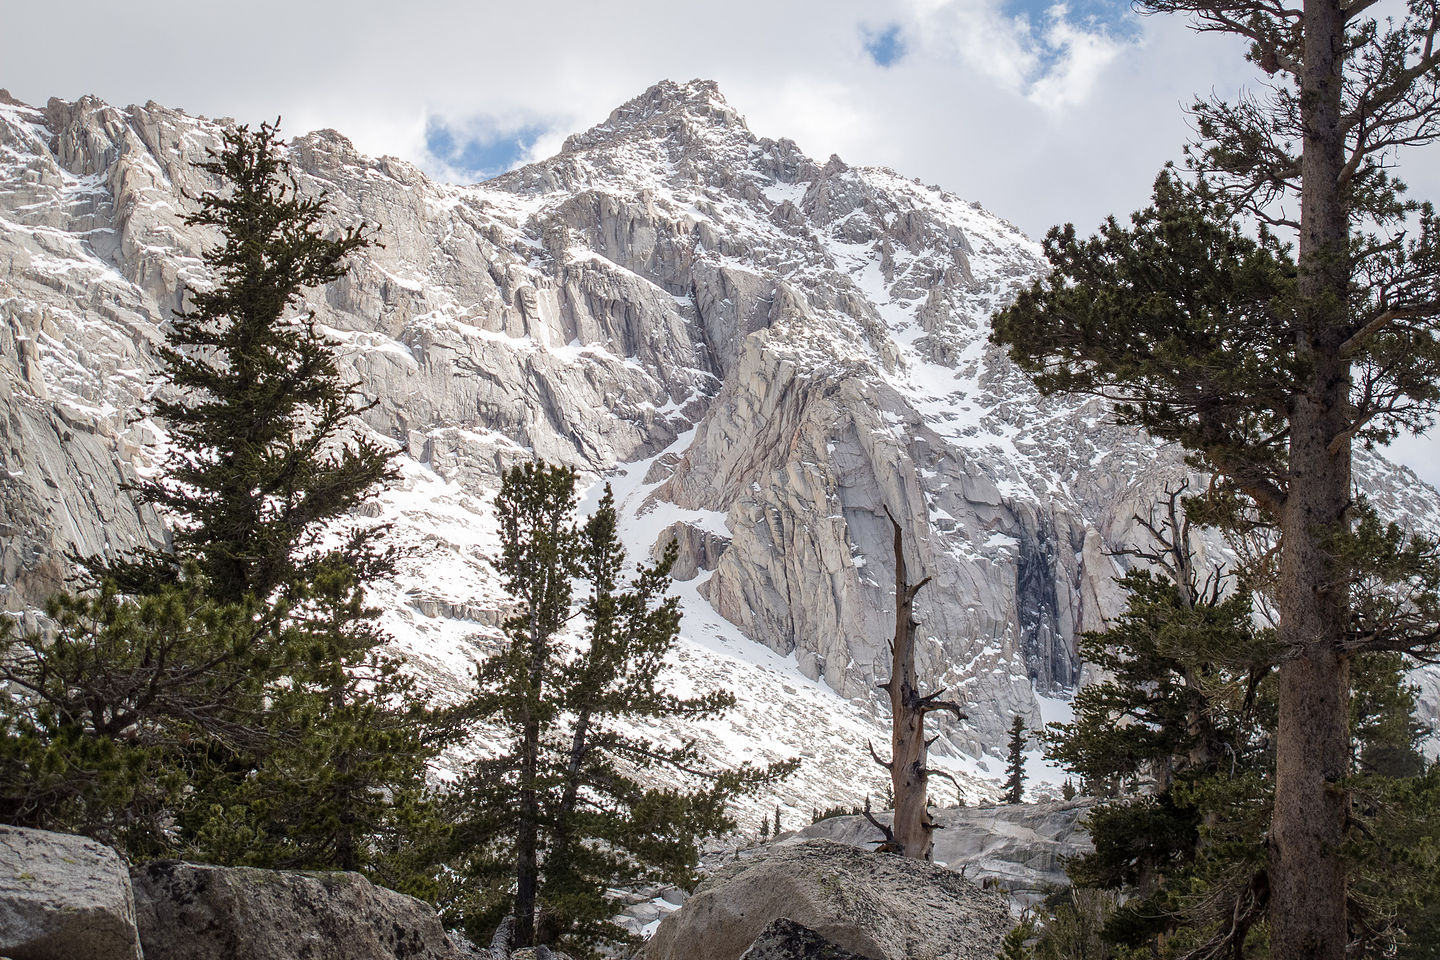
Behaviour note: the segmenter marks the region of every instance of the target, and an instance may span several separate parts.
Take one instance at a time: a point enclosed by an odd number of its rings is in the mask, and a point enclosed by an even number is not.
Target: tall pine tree
[[[1266,847],[1274,791],[1275,663],[1281,652],[1270,630],[1259,627],[1250,595],[1219,568],[1201,576],[1191,552],[1191,526],[1178,509],[1181,491],[1174,491],[1161,521],[1139,519],[1154,535],[1155,547],[1130,551],[1148,562],[1120,579],[1130,595],[1127,608],[1106,631],[1084,635],[1080,650],[1103,678],[1077,693],[1073,722],[1050,728],[1048,752],[1106,799],[1093,808],[1086,824],[1096,849],[1066,867],[1077,889],[1098,888],[1120,894],[1105,917],[1104,934],[1117,956],[1134,949],[1156,957],[1259,956],[1268,937],[1269,865]],[[1434,917],[1416,906],[1434,893],[1434,846],[1440,823],[1432,785],[1422,776],[1412,690],[1404,683],[1399,656],[1370,653],[1357,656],[1352,669],[1352,765],[1346,783],[1355,794],[1345,856],[1351,868],[1352,949],[1359,955],[1378,955],[1413,944]],[[1400,823],[1409,845],[1405,856],[1389,837]],[[1270,574],[1264,568],[1247,570],[1249,582],[1265,587]],[[1420,564],[1417,583],[1434,579]]]
[[[317,326],[314,311],[302,308],[304,292],[341,278],[352,255],[372,242],[366,227],[328,228],[329,206],[324,196],[304,196],[285,159],[276,127],[267,124],[254,131],[242,126],[225,131],[223,149],[196,166],[213,177],[221,189],[203,193],[185,223],[216,229],[221,243],[204,249],[202,258],[214,281],[208,289],[187,291],[186,308],[176,315],[158,352],[167,389],[153,403],[152,412],[166,423],[173,449],[160,474],[137,485],[139,499],[156,504],[174,521],[175,556],[196,558],[215,599],[230,603],[248,595],[267,601],[277,592],[289,602],[294,590],[317,579],[318,568],[338,558],[367,577],[384,571],[384,556],[371,549],[380,530],[351,530],[340,548],[321,548],[341,518],[393,476],[392,454],[352,426],[369,406],[339,373],[334,344]],[[152,567],[168,565],[169,557],[143,556]],[[144,570],[120,567],[117,572],[140,576]]]
[[[502,753],[473,761],[454,797],[456,872],[465,879],[459,899],[450,906],[473,934],[486,937],[504,915],[513,916],[515,945],[560,944],[580,951],[627,935],[609,920],[617,910],[608,890],[648,882],[688,883],[698,862],[697,842],[734,826],[726,811],[728,800],[787,773],[793,764],[716,771],[707,765],[693,741],[670,744],[638,733],[647,720],[711,717],[735,702],[729,693],[715,692],[685,699],[667,691],[662,681],[666,658],[677,637],[680,617],[677,598],[666,596],[674,547],[657,563],[640,566],[627,578],[615,511],[608,489],[595,513],[578,525],[573,521],[575,473],[567,468],[526,463],[506,473],[497,501],[503,547],[498,567],[518,609],[504,624],[505,643],[478,668],[479,690],[471,711],[497,725],[509,745]],[[647,786],[652,772],[691,782],[685,789]],[[589,588],[583,600],[573,601],[572,581]],[[581,624],[570,636],[572,618]]]
[[[1025,774],[1025,762],[1024,751],[1026,736],[1023,718],[1017,715],[1013,718],[1008,744],[1007,767],[1007,776],[1003,786],[1003,799],[1005,803],[1016,804],[1023,802]]]
[[[398,869],[423,823],[426,762],[441,736],[394,659],[382,653],[383,634],[365,597],[366,584],[389,570],[391,555],[377,543],[383,529],[353,525],[347,515],[391,476],[390,454],[355,426],[366,405],[338,372],[334,346],[300,302],[306,291],[342,276],[347,258],[370,242],[364,227],[330,231],[325,197],[304,197],[286,163],[274,126],[227,130],[222,149],[198,165],[216,180],[186,223],[215,228],[221,243],[203,251],[215,283],[189,295],[159,351],[166,388],[152,409],[169,427],[173,449],[160,474],[137,485],[140,498],[160,506],[173,523],[175,549],[87,563],[99,591],[94,599],[59,598],[56,609],[67,614],[56,635],[23,640],[30,655],[11,661],[25,690],[16,724],[49,739],[42,760],[67,743],[74,758],[122,753],[184,773],[183,788],[157,800],[165,835],[154,841],[204,859],[272,866],[361,869],[392,885],[423,887],[425,870]],[[143,755],[130,747],[155,742]]]
[[[1140,11],[1188,14],[1199,30],[1240,36],[1267,79],[1262,94],[1196,104],[1195,170],[1217,185],[1225,211],[1295,235],[1298,245],[1293,279],[1272,294],[1256,299],[1265,276],[1228,273],[1234,264],[1266,269],[1257,254],[1225,239],[1210,264],[1197,255],[1216,234],[1165,233],[1168,187],[1157,191],[1158,220],[1144,214],[1128,237],[1149,254],[1142,261],[1110,245],[1125,233],[1112,220],[1095,242],[1078,243],[1072,231],[1053,231],[1045,244],[1055,275],[1019,301],[996,330],[1016,358],[1052,388],[1093,390],[1122,400],[1121,414],[1163,438],[1177,441],[1266,512],[1281,531],[1276,601],[1278,639],[1288,654],[1277,669],[1277,782],[1271,835],[1272,949],[1277,960],[1342,960],[1349,942],[1343,845],[1348,803],[1342,783],[1349,755],[1348,710],[1351,611],[1339,554],[1352,522],[1352,447],[1426,425],[1439,397],[1440,348],[1433,323],[1440,310],[1440,236],[1432,209],[1408,200],[1392,174],[1398,151],[1440,136],[1440,17],[1434,0],[1408,0],[1399,16],[1376,20],[1376,0],[1307,0],[1294,6],[1267,0],[1141,0]]]
[[[1050,231],[1044,246],[1053,271],[996,318],[994,334],[1045,391],[1088,392],[1115,399],[1117,418],[1186,447],[1196,464],[1217,473],[1227,494],[1247,499],[1280,534],[1273,602],[1278,615],[1277,642],[1286,650],[1277,667],[1277,776],[1267,873],[1276,957],[1339,960],[1349,939],[1343,843],[1348,821],[1345,782],[1350,754],[1348,707],[1350,662],[1363,651],[1423,649],[1435,641],[1434,612],[1414,607],[1381,636],[1352,632],[1351,581],[1359,575],[1349,546],[1356,515],[1350,472],[1351,442],[1381,440],[1402,425],[1419,423],[1433,406],[1440,348],[1424,311],[1377,323],[1393,309],[1384,302],[1436,296],[1437,233],[1427,210],[1417,240],[1378,247],[1365,261],[1376,285],[1362,288],[1354,271],[1336,292],[1315,284],[1316,254],[1303,244],[1299,265],[1266,229],[1247,237],[1235,221],[1236,203],[1201,181],[1187,184],[1167,172],[1156,183],[1155,202],[1124,227],[1111,218],[1090,240],[1080,240],[1071,226]],[[1395,566],[1382,557],[1369,558],[1371,567]]]
[[[199,196],[199,208],[185,222],[217,229],[221,242],[203,252],[215,284],[192,294],[159,352],[168,389],[155,401],[154,412],[166,422],[175,448],[162,474],[140,486],[139,494],[174,518],[176,556],[194,558],[211,596],[221,603],[252,597],[270,618],[252,653],[270,672],[265,746],[258,751],[215,758],[222,771],[180,820],[194,845],[213,858],[269,866],[355,869],[404,885],[386,865],[403,844],[395,834],[414,827],[424,787],[431,717],[382,645],[386,639],[365,599],[366,585],[391,571],[394,556],[378,544],[384,528],[350,523],[351,510],[393,476],[392,454],[356,426],[369,406],[339,373],[335,347],[301,300],[307,291],[341,278],[352,255],[372,242],[366,226],[333,229],[325,196],[304,196],[284,157],[275,126],[227,130],[222,150],[198,165],[222,186]]]

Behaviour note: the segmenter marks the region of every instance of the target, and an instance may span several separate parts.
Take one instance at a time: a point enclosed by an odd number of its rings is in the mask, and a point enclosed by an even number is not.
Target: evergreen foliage
[[[1022,718],[1017,714],[1012,721],[1008,743],[1007,766],[1007,776],[1003,786],[1003,802],[1017,804],[1022,802],[1026,776],[1024,751],[1027,732]]]
[[[863,815],[864,805],[847,806],[841,805],[836,805],[824,809],[812,808],[812,825],[824,820],[841,816],[858,816]]]
[[[1036,960],[1129,960],[1124,951],[1116,948],[1106,935],[1106,928],[1117,906],[1117,896],[1111,891],[1072,887],[1051,896],[1043,904],[1044,921],[1040,936],[1031,953]]]
[[[1175,942],[1177,929],[1199,941],[1216,932],[1207,910],[1214,904],[1256,906],[1245,894],[1263,863],[1264,822],[1254,812],[1268,813],[1268,781],[1273,760],[1267,733],[1273,717],[1268,634],[1255,628],[1248,594],[1220,595],[1218,578],[1209,590],[1186,589],[1148,570],[1133,570],[1120,581],[1131,594],[1127,608],[1108,631],[1083,637],[1080,652],[1106,678],[1077,692],[1073,723],[1051,729],[1049,754],[1079,776],[1089,793],[1112,798],[1094,807],[1086,823],[1096,848],[1067,867],[1076,887],[1125,891],[1125,902],[1106,917],[1105,935],[1112,944],[1134,947],[1157,940]],[[1258,919],[1251,909],[1231,912],[1235,922],[1226,933],[1243,941]],[[1143,783],[1151,792],[1134,795]]]
[[[256,644],[270,670],[262,747],[220,758],[225,775],[196,788],[198,802],[179,821],[196,849],[220,861],[293,868],[339,867],[381,875],[387,836],[413,822],[432,745],[425,742],[428,717],[393,659],[380,650],[385,639],[365,598],[365,584],[391,571],[394,557],[376,544],[384,527],[356,527],[344,518],[393,475],[392,454],[353,426],[368,406],[339,374],[333,342],[318,328],[313,311],[296,310],[305,291],[340,278],[351,255],[371,242],[364,226],[328,233],[326,197],[304,197],[283,158],[274,126],[227,131],[223,150],[199,165],[225,188],[203,194],[186,223],[215,227],[222,243],[203,252],[216,284],[191,296],[188,308],[177,316],[160,355],[170,391],[155,402],[154,412],[166,420],[176,447],[162,475],[140,486],[140,495],[176,518],[175,552],[198,563],[211,596],[221,603],[247,597],[263,605],[268,629]]]
[[[1220,477],[1221,494],[1244,497],[1280,532],[1272,598],[1283,657],[1277,666],[1276,789],[1267,841],[1275,853],[1266,873],[1273,955],[1279,960],[1342,960],[1358,928],[1347,915],[1348,868],[1342,854],[1351,813],[1344,782],[1350,753],[1348,665],[1359,652],[1433,649],[1437,611],[1412,602],[1376,634],[1354,630],[1349,560],[1356,520],[1352,486],[1352,449],[1428,425],[1440,399],[1440,231],[1432,208],[1409,200],[1391,171],[1398,151],[1440,137],[1440,22],[1434,0],[1409,0],[1400,15],[1376,21],[1373,0],[1307,0],[1300,8],[1263,0],[1143,0],[1140,11],[1189,14],[1198,30],[1241,36],[1267,79],[1264,93],[1229,102],[1214,97],[1193,107],[1200,139],[1189,152],[1195,180],[1187,186],[1168,174],[1157,181],[1154,206],[1134,216],[1129,231],[1111,219],[1091,241],[1078,241],[1072,227],[1051,230],[1044,245],[1054,271],[996,319],[996,337],[1045,390],[1087,391],[1116,399],[1120,417],[1185,446],[1197,463]],[[1296,258],[1266,232],[1266,228],[1294,232]],[[1240,234],[1240,217],[1258,225],[1257,240]]]
[[[385,572],[385,557],[371,549],[381,529],[350,530],[342,547],[322,550],[322,538],[335,535],[335,523],[392,477],[392,454],[352,427],[355,418],[374,405],[357,400],[357,384],[343,381],[335,361],[335,343],[318,328],[313,311],[295,312],[305,292],[343,277],[349,256],[373,242],[365,226],[348,227],[331,236],[324,222],[331,212],[325,196],[303,197],[283,155],[276,127],[267,124],[254,131],[242,126],[225,131],[223,149],[196,165],[216,179],[223,190],[203,192],[185,223],[215,228],[222,242],[203,251],[202,258],[215,282],[209,289],[187,291],[185,309],[177,313],[158,352],[168,388],[152,402],[152,413],[165,421],[174,447],[160,475],[135,486],[140,500],[156,504],[175,520],[175,556],[195,558],[216,600],[233,603],[248,595],[266,600],[317,580],[321,566],[339,556],[366,578]],[[125,586],[174,562],[166,556],[140,555],[141,564],[120,564],[107,571]]]
[[[1076,888],[1121,894],[1103,918],[1103,941],[1121,957],[1131,950],[1150,957],[1260,956],[1268,934],[1269,823],[1274,796],[1275,662],[1280,653],[1270,630],[1257,627],[1250,593],[1231,588],[1218,570],[1200,582],[1189,551],[1190,524],[1179,516],[1179,491],[1170,496],[1168,520],[1149,524],[1160,546],[1145,555],[1154,568],[1133,570],[1120,580],[1130,593],[1128,607],[1107,631],[1083,636],[1081,655],[1098,666],[1104,679],[1077,693],[1074,721],[1050,728],[1049,755],[1080,776],[1091,792],[1112,798],[1094,807],[1086,824],[1096,849],[1066,866]],[[1413,691],[1403,681],[1403,661],[1393,654],[1357,655],[1352,668],[1353,764],[1347,783],[1356,799],[1346,854],[1352,878],[1351,903],[1356,948],[1382,953],[1411,943],[1434,922],[1434,865],[1435,840],[1440,839],[1440,807],[1421,771]],[[1390,835],[1401,834],[1413,854],[1402,854]],[[1046,944],[1057,913],[1045,922]]]
[[[274,126],[226,131],[223,149],[199,164],[221,187],[202,195],[187,223],[215,227],[222,242],[202,255],[216,283],[190,296],[159,352],[168,389],[153,405],[170,430],[174,446],[161,475],[137,484],[139,498],[159,505],[175,524],[174,551],[86,561],[93,593],[54,599],[55,629],[8,639],[7,672],[22,693],[6,702],[6,784],[28,777],[32,795],[4,788],[11,820],[38,820],[113,840],[136,856],[172,852],[214,861],[280,867],[358,869],[393,886],[425,892],[432,872],[412,854],[435,824],[421,800],[427,762],[443,733],[381,645],[386,639],[365,599],[365,584],[389,571],[393,557],[377,545],[384,528],[350,525],[346,515],[391,476],[390,454],[353,427],[366,406],[339,374],[333,349],[309,312],[294,312],[304,291],[341,277],[347,257],[370,242],[363,227],[326,236],[326,198],[303,198],[283,158]],[[41,815],[34,790],[51,790]]]
[[[205,596],[197,570],[180,582],[135,598],[118,596],[110,583],[96,594],[59,594],[46,607],[53,626],[46,631],[16,631],[11,621],[0,622],[0,681],[13,691],[0,699],[0,822],[45,829],[79,832],[119,847],[137,858],[158,856],[174,849],[169,823],[190,782],[189,743],[208,738],[237,750],[254,745],[253,721],[263,711],[262,688],[246,654],[254,641],[253,605],[220,606]]]
[[[1036,925],[1032,916],[1027,911],[1016,926],[1010,930],[1002,940],[997,956],[998,960],[1033,960],[1035,954],[1027,942],[1035,936]]]
[[[504,643],[477,668],[477,694],[468,712],[497,726],[508,745],[502,752],[473,761],[452,798],[454,868],[461,882],[446,910],[472,934],[486,939],[503,916],[513,915],[515,945],[562,944],[574,951],[629,938],[610,918],[617,910],[608,889],[650,882],[688,884],[698,863],[697,843],[734,827],[726,811],[728,800],[789,772],[794,763],[722,771],[708,768],[694,741],[670,743],[635,732],[635,721],[713,716],[734,703],[732,695],[718,691],[687,698],[669,693],[660,678],[679,627],[678,599],[666,596],[675,547],[625,578],[626,555],[618,537],[617,517],[608,488],[596,511],[581,524],[574,522],[576,474],[568,468],[526,462],[506,473],[496,502],[503,550],[497,566],[518,609],[504,624]],[[645,771],[659,768],[690,782],[688,789],[645,786]],[[577,605],[571,595],[575,580],[589,591]],[[566,632],[573,617],[581,623],[577,645]]]

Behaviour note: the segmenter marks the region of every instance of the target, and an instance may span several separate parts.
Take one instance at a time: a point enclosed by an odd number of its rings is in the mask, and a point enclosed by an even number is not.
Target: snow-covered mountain
[[[496,552],[491,496],[508,464],[534,456],[567,463],[614,488],[636,556],[677,538],[685,640],[676,656],[681,685],[735,689],[741,706],[703,730],[716,759],[803,757],[807,762],[776,798],[794,810],[858,801],[881,782],[863,744],[889,735],[872,686],[885,675],[894,576],[886,508],[904,521],[910,568],[934,579],[919,597],[921,674],[963,698],[971,719],[942,728],[941,761],[980,794],[1013,713],[1035,725],[1081,677],[1073,639],[1119,608],[1112,551],[1138,537],[1134,516],[1186,472],[1178,452],[1108,423],[1100,401],[1045,400],[987,339],[989,314],[1040,268],[1039,247],[1008,223],[947,192],[885,170],[811,161],[792,141],[757,138],[710,82],[660,83],[567,143],[557,156],[476,186],[441,185],[398,159],[364,157],[334,130],[307,134],[288,148],[304,191],[326,191],[341,221],[380,224],[382,242],[312,303],[343,349],[345,364],[377,399],[366,426],[400,446],[403,479],[374,510],[408,551],[399,580],[377,596],[397,644],[437,692],[463,689],[476,651],[495,638],[504,598],[486,558]],[[132,418],[156,371],[152,350],[188,285],[205,283],[198,252],[211,236],[180,221],[209,182],[190,164],[217,143],[223,125],[151,104],[118,109],[89,98],[34,109],[0,94],[0,587],[8,610],[31,609],[62,580],[64,550],[92,553],[164,538],[159,519],[123,494],[124,478],[155,464],[164,426]],[[1365,465],[1385,508],[1419,526],[1440,531],[1440,498],[1408,472],[1374,458]]]

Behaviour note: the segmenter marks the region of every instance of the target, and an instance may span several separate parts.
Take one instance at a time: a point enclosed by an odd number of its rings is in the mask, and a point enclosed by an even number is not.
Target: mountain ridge
[[[756,138],[710,81],[665,82],[633,99],[549,158],[477,185],[436,184],[404,160],[362,157],[340,133],[312,131],[287,147],[304,191],[326,191],[341,220],[381,223],[384,244],[309,303],[340,344],[345,366],[378,401],[365,426],[401,451],[402,479],[373,509],[411,552],[397,581],[377,593],[396,643],[432,689],[449,696],[463,689],[474,654],[493,641],[505,600],[484,558],[496,542],[487,499],[505,465],[534,455],[580,466],[595,496],[602,479],[614,484],[632,556],[679,539],[686,642],[676,659],[685,683],[735,683],[744,693],[737,716],[706,730],[718,757],[760,759],[814,753],[784,801],[794,809],[860,801],[859,785],[880,788],[862,741],[885,736],[873,685],[884,668],[890,544],[885,508],[904,518],[913,567],[936,577],[922,598],[921,674],[965,696],[971,721],[943,726],[939,750],[973,800],[1016,712],[1034,726],[1064,710],[1053,698],[1082,679],[1073,639],[1119,608],[1113,553],[1140,536],[1134,520],[1165,486],[1189,475],[1177,451],[1107,422],[1103,402],[1042,398],[988,339],[988,315],[1041,268],[1038,246],[1009,224],[947,192],[882,169],[810,160],[791,141]],[[154,469],[164,425],[129,418],[154,378],[153,346],[186,287],[203,283],[197,253],[207,234],[179,223],[190,197],[209,186],[188,163],[215,142],[222,125],[153,104],[121,110],[87,99],[0,108],[0,463],[0,505],[13,520],[0,545],[0,582],[8,609],[31,609],[63,579],[63,551],[99,552],[166,538],[158,516],[129,502],[120,485],[132,471]],[[1440,529],[1440,498],[1404,471],[1367,458],[1384,509],[1422,529]]]

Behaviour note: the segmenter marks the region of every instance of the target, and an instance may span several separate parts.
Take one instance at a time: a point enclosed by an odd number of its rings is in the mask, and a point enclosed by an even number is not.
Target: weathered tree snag
[[[892,713],[892,755],[888,763],[880,758],[870,746],[871,757],[890,772],[894,797],[894,827],[888,830],[869,814],[867,797],[866,816],[885,836],[882,847],[915,859],[931,860],[935,824],[928,810],[928,777],[933,772],[927,765],[928,742],[924,734],[924,715],[937,710],[949,710],[962,720],[966,717],[956,702],[940,699],[943,689],[924,696],[920,695],[915,663],[915,640],[918,624],[912,615],[915,596],[931,580],[928,576],[913,584],[909,582],[903,551],[902,528],[887,508],[886,513],[892,525],[894,538],[896,611],[895,634],[891,642],[892,668],[890,679],[878,686],[889,693]]]

